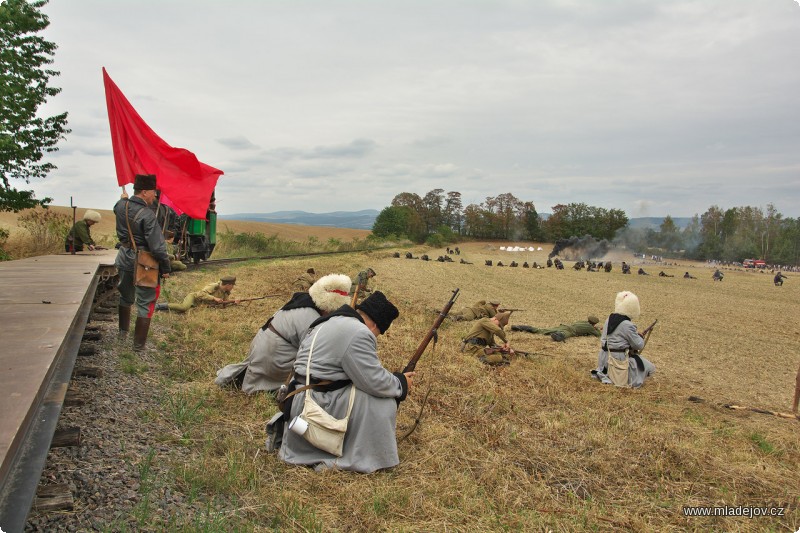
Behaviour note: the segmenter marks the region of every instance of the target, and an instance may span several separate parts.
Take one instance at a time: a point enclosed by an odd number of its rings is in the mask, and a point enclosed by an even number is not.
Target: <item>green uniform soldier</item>
[[[449,316],[453,321],[467,321],[476,320],[482,318],[492,318],[498,313],[498,309],[500,302],[496,300],[492,300],[487,303],[484,299],[475,303],[471,306],[462,308],[461,310],[455,313],[450,313]]]
[[[509,345],[504,328],[508,323],[510,312],[501,312],[490,318],[483,318],[477,321],[463,340],[461,345],[462,351],[478,357],[481,362],[492,365],[508,364],[514,352]],[[502,345],[497,344],[495,337],[502,341]]]
[[[217,282],[209,284],[199,291],[187,295],[181,304],[172,303],[160,303],[156,304],[156,310],[168,310],[180,312],[186,312],[194,306],[198,304],[209,304],[228,302],[234,304],[238,304],[240,300],[231,299],[230,294],[234,287],[237,278],[231,276],[227,276],[222,278]]]
[[[97,211],[91,210],[87,210],[84,215],[83,219],[75,223],[67,235],[65,242],[65,252],[71,252],[73,246],[75,252],[83,251],[85,245],[91,251],[95,250],[96,246],[90,234],[90,227],[101,220],[101,215]]]
[[[589,316],[586,321],[580,321],[570,324],[562,324],[553,328],[537,328],[525,325],[517,325],[511,326],[511,331],[522,331],[535,334],[549,335],[555,341],[562,342],[569,338],[576,336],[591,336],[600,337],[602,332],[598,329],[599,319],[595,316]]]
[[[316,276],[314,268],[308,268],[307,271],[295,280],[292,285],[292,290],[295,292],[307,292],[310,288],[316,281]]]
[[[367,269],[359,272],[354,280],[349,293],[352,297],[357,288],[361,288],[358,295],[359,299],[363,298],[366,294],[373,291],[367,287],[369,279],[376,276],[375,271],[371,268],[367,268]]]

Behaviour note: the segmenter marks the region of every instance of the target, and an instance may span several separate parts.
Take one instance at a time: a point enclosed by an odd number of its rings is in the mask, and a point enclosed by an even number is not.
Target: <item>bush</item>
[[[287,255],[305,250],[303,245],[293,241],[282,240],[276,235],[268,236],[262,233],[235,233],[227,228],[226,232],[217,232],[217,243],[214,252],[216,258],[235,257],[253,257],[273,255]]]
[[[445,241],[441,234],[437,233],[429,235],[425,241],[427,245],[435,248],[439,248],[443,246]]]
[[[31,234],[32,240],[27,245],[26,255],[39,255],[63,252],[65,238],[72,225],[71,217],[65,214],[60,214],[45,208],[38,208],[29,211],[18,218],[18,224]]]

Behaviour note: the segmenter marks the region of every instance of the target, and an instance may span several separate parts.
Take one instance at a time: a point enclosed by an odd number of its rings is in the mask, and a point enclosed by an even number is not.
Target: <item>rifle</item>
[[[649,339],[651,333],[654,327],[657,324],[658,320],[657,318],[653,323],[644,330],[641,334],[645,341],[645,347]],[[644,348],[643,346],[642,351]]]
[[[238,299],[238,303],[248,302],[260,300],[268,298],[281,296],[281,294],[273,294],[269,295],[265,295],[260,297],[256,297],[248,298]],[[228,300],[220,303],[212,303],[212,306],[217,307],[223,308],[229,305],[234,305],[236,302],[236,300]]]
[[[357,304],[359,293],[366,288],[366,284],[363,282],[359,282],[354,290],[351,301],[350,305],[354,310]]]
[[[640,356],[641,351],[643,351],[646,346],[650,336],[654,327],[658,321],[657,318],[651,325],[641,332],[641,336],[644,338],[644,344],[641,350],[637,350],[631,349],[628,350],[628,355],[636,361],[637,368],[641,371],[643,371],[645,367],[643,362]]]
[[[358,299],[360,293],[366,290],[368,280],[368,276],[363,280],[359,277],[358,283],[355,288],[352,297],[350,305],[353,309],[355,309]]]
[[[495,346],[484,348],[484,352],[486,355],[490,355],[494,353],[501,353],[509,355],[520,355],[524,357],[529,357],[532,353],[519,350],[511,348],[505,351],[501,346]]]
[[[421,342],[411,359],[402,371],[402,373],[413,372],[418,361],[421,357],[431,340],[434,339],[434,348],[438,338],[438,329],[448,314],[455,302],[459,292],[459,288],[455,288],[448,302],[439,313],[435,320],[433,325]]]
[[[503,312],[508,312],[521,311],[525,311],[525,309],[515,308],[504,308],[498,311]]]

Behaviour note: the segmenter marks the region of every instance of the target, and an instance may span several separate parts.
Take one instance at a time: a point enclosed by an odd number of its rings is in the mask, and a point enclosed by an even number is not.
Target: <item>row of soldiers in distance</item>
[[[578,260],[573,266],[573,269],[577,271],[585,269],[590,272],[598,272],[603,271],[609,274],[613,269],[612,261],[598,262]],[[554,259],[548,258],[546,264],[548,268],[555,267],[556,270],[564,270],[564,263],[557,257]],[[520,265],[524,268],[544,269],[546,267],[539,265],[535,260],[530,266],[527,261]],[[621,269],[623,274],[631,274],[631,266],[626,262],[622,260]],[[442,262],[452,262],[452,259],[447,255],[438,257],[437,261]],[[674,277],[674,275],[666,274],[663,270],[657,274],[661,277]],[[687,271],[683,276],[686,279],[697,279]],[[416,259],[411,252],[406,252],[405,259]],[[649,275],[644,269],[640,267],[637,273],[640,275]],[[519,263],[512,260],[508,267],[520,267]],[[493,260],[485,260],[485,266],[493,266]],[[427,255],[423,255],[419,258],[425,261],[431,260]],[[496,266],[501,267],[507,266],[501,261],[497,261]],[[461,264],[474,264],[463,259],[459,259]],[[395,252],[394,257],[399,258],[401,253]],[[776,286],[778,283],[778,278],[776,275]]]
[[[573,269],[577,271],[585,269],[589,272],[598,272],[602,271],[609,273],[613,270],[613,265],[611,261],[599,262],[579,260],[573,264]],[[554,267],[558,270],[564,270],[564,263],[557,257],[554,259],[548,257],[546,267]],[[787,277],[779,271],[774,277],[774,285],[781,286]],[[712,275],[712,280],[721,282],[725,275],[717,268]],[[534,261],[531,266],[527,261],[522,264],[522,268],[530,268],[541,269],[545,268]],[[623,274],[631,274],[631,267],[627,262],[622,261],[621,268]],[[452,262],[452,259],[447,255],[438,257],[437,261],[442,262]],[[638,267],[637,275],[651,275],[645,271],[643,267]],[[698,279],[687,271],[683,275],[683,279]],[[675,277],[674,275],[668,274],[661,270],[658,275],[660,277]],[[411,252],[407,252],[404,256],[408,259],[416,259]],[[521,266],[515,261],[513,261],[507,266],[512,267],[516,267]],[[493,266],[493,260],[485,260],[485,266]],[[429,257],[426,255],[423,255],[419,258],[428,262]],[[459,259],[461,264],[473,264],[463,259]],[[506,266],[502,261],[498,261],[496,266],[501,267]],[[395,252],[394,257],[399,258],[400,252]]]

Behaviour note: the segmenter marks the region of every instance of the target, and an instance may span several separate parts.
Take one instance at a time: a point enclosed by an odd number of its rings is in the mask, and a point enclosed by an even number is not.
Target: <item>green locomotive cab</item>
[[[178,217],[175,232],[175,242],[178,248],[177,254],[179,259],[184,262],[191,261],[195,264],[209,259],[216,245],[216,237],[217,215],[215,208],[215,195],[212,193],[205,219],[195,219],[183,214]]]
[[[186,258],[191,260],[196,264],[203,260],[207,260],[211,255],[216,244],[216,226],[217,216],[216,212],[209,210],[208,215],[208,220],[194,219],[188,219],[186,226]]]

